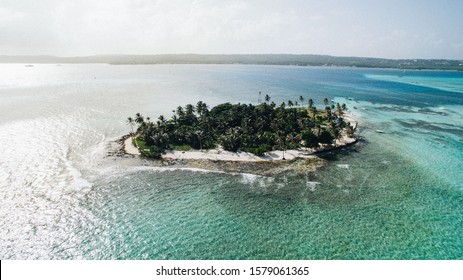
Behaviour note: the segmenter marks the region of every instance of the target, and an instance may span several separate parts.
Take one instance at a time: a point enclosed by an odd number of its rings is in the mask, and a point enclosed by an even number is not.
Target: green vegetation
[[[322,55],[301,54],[297,55],[289,54],[243,54],[217,55],[205,54],[165,54],[163,55],[107,55],[80,57],[29,56],[4,56],[0,55],[0,63],[99,63],[122,64],[233,64],[286,65],[309,66],[331,66],[354,67],[383,68],[410,69],[421,69],[454,70],[463,71],[463,60],[429,59],[392,59],[361,57],[342,57]]]
[[[322,111],[315,108],[312,98],[307,100],[307,107],[304,103],[304,98],[300,96],[298,102],[289,101],[278,106],[266,94],[264,102],[258,105],[246,104],[234,104],[226,103],[218,105],[210,109],[204,102],[200,101],[195,105],[189,104],[183,107],[179,106],[174,112],[173,118],[167,119],[161,115],[156,122],[137,113],[134,118],[130,117],[126,121],[132,126],[138,124],[135,143],[142,155],[152,158],[160,158],[162,153],[166,150],[212,149],[219,145],[228,151],[246,151],[260,156],[269,151],[303,148],[318,148],[320,144],[331,145],[337,139],[341,138],[344,133],[352,135],[354,130],[350,123],[344,121],[344,113],[347,109],[345,104],[331,104],[326,97],[324,101],[325,107]]]

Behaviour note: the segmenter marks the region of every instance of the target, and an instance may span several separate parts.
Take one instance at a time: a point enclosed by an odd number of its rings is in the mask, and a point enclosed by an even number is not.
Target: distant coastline
[[[99,63],[119,65],[170,64],[232,64],[255,65],[275,65],[308,66],[337,67],[353,67],[376,68],[404,69],[409,70],[448,70],[463,71],[463,60],[431,59],[393,59],[362,57],[347,57],[323,55],[305,54],[221,54],[217,55],[213,54],[161,54],[159,55],[106,55],[71,57],[43,56],[10,56],[0,55],[0,63],[21,63],[25,64],[42,63],[71,64]]]

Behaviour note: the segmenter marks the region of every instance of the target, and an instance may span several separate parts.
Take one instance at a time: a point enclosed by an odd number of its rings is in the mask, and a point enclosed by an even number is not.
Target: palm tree
[[[279,134],[278,133],[276,141],[277,139],[278,148],[282,150],[282,160],[285,160],[286,143],[286,136],[282,134]]]
[[[303,106],[304,98],[303,96],[299,96],[300,105]]]
[[[198,137],[200,150],[204,149],[202,147],[202,139],[204,135],[204,131],[200,129],[199,129],[195,131],[195,133],[197,136]]]
[[[136,113],[135,117],[135,121],[136,123],[141,125],[142,124],[145,122],[144,118],[140,113]]]
[[[289,107],[292,107],[294,105],[293,102],[294,101],[288,100],[288,103],[287,103]]]
[[[265,96],[265,101],[266,103],[270,102],[270,98],[271,99],[269,95],[267,93]]]
[[[320,137],[321,131],[321,125],[319,124],[316,125],[317,131],[317,137]]]
[[[178,106],[176,112],[179,118],[183,118],[185,114],[183,108],[180,106]]]
[[[330,101],[326,98],[324,98],[323,102],[325,106],[328,106],[329,102]]]
[[[224,135],[221,136],[220,140],[221,144],[225,150],[236,152],[240,147],[241,145],[241,129],[238,127],[232,127],[227,130]]]
[[[329,127],[332,135],[335,141],[341,138],[341,132],[339,128],[334,121],[331,121]]]
[[[326,107],[326,111],[325,109],[326,116],[328,120],[331,120],[332,116],[332,113],[330,107]]]
[[[315,118],[316,112],[316,108],[314,107],[314,103],[312,99],[309,99],[308,102],[308,107],[309,113],[313,114],[312,115],[312,118]]]
[[[187,116],[193,115],[193,114],[195,111],[195,109],[193,105],[191,104],[187,104],[185,107],[185,111]]]
[[[343,111],[346,111],[347,109],[347,107],[345,103],[343,103],[341,107]]]
[[[162,115],[161,114],[158,118],[157,125],[161,128],[163,128],[166,122],[166,120],[164,116]]]
[[[135,124],[134,119],[132,117],[128,117],[127,120],[127,124],[131,126],[131,133],[132,139],[134,134],[133,128]]]
[[[171,119],[172,119],[173,123],[176,125],[178,123],[178,119],[176,115],[173,115]]]
[[[309,99],[308,102],[308,108],[311,109],[312,108],[314,104],[313,99]]]
[[[317,111],[316,107],[311,107],[310,111],[309,109],[312,118],[313,120],[314,122],[316,117]]]
[[[199,101],[196,106],[196,112],[200,115],[198,116],[202,116],[207,113],[208,108],[207,107],[206,103],[202,102],[204,101]]]
[[[336,105],[336,111],[339,117],[341,117],[343,115],[343,111],[341,106],[338,102]]]
[[[157,131],[159,132],[153,134],[151,137],[152,141],[153,141],[154,145],[164,150],[168,147],[168,134],[164,132],[160,131]]]

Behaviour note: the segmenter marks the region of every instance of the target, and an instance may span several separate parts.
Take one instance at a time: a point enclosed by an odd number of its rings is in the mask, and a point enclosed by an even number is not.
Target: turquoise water
[[[158,65],[136,66],[86,65],[38,65],[26,68],[22,65],[0,65],[3,78],[0,84],[0,259],[463,259],[463,95],[463,73],[454,72],[365,69],[224,65]],[[275,177],[155,167],[145,160],[106,156],[114,146],[111,141],[130,131],[124,120],[138,111],[146,115],[170,114],[177,105],[202,100],[212,105],[222,102],[257,102],[259,91],[270,95],[276,103],[301,96],[314,98],[320,107],[324,97],[347,103],[352,115],[359,121],[363,141],[351,149],[322,156],[326,163],[319,171],[296,175],[290,171]]]
[[[401,75],[366,75],[367,78],[380,80],[417,86],[418,87],[426,87],[440,90],[445,91],[463,93],[461,82],[461,78],[457,77],[450,77],[446,76],[442,77],[438,76],[423,76],[409,75],[405,76]]]

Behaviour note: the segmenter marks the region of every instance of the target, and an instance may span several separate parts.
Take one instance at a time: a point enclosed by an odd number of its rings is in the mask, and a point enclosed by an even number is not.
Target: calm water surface
[[[36,65],[30,68],[20,64],[0,64],[0,259],[463,259],[463,72],[418,71],[270,66],[213,65],[156,65],[134,66],[90,65]],[[325,155],[326,165],[318,171],[305,174],[287,174],[273,178],[244,174],[228,174],[152,167],[144,160],[106,156],[114,140],[130,131],[124,120],[137,112],[155,117],[161,114],[170,117],[175,107],[202,100],[211,106],[224,102],[257,103],[259,90],[278,103],[301,96],[314,98],[319,108],[324,97],[347,103],[352,115],[359,120],[364,141],[351,150],[338,154]]]

